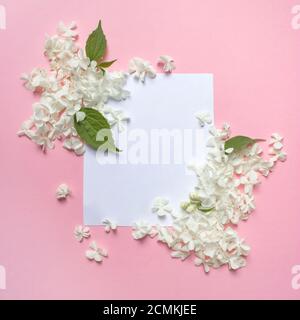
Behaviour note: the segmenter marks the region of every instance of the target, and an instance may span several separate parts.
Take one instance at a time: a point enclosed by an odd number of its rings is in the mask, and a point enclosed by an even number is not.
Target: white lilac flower
[[[111,126],[112,126],[116,125],[119,131],[119,132],[123,132],[125,128],[124,123],[128,122],[130,119],[127,115],[126,116],[122,110],[110,110],[110,121],[109,121]]]
[[[229,259],[229,268],[233,270],[237,270],[238,269],[246,266],[246,261],[243,257],[239,256],[234,256]]]
[[[277,133],[273,133],[271,136],[270,143],[268,144],[272,145],[273,149],[277,151],[281,150],[283,146],[282,141],[283,141],[283,137],[282,137]]]
[[[129,67],[128,71],[130,74],[134,74],[134,77],[142,82],[145,82],[146,75],[147,76],[150,78],[155,78],[156,76],[156,72],[154,68],[150,63],[149,61],[143,60],[142,58],[134,57],[136,58],[132,58],[129,63]]]
[[[64,142],[64,143],[63,147],[67,149],[75,152],[77,156],[78,155],[82,155],[84,153],[85,149],[85,147],[82,141],[78,138],[74,137],[69,137],[71,138],[67,138]]]
[[[49,88],[49,84],[50,86],[48,75],[46,70],[39,68],[34,68],[30,74],[23,74],[21,77],[22,80],[24,80],[24,84],[27,89],[34,92],[34,91],[43,90]]]
[[[259,183],[258,176],[257,172],[253,170],[251,170],[245,175],[240,178],[240,184],[244,185],[244,192],[247,194],[252,194],[253,187],[257,184]]]
[[[25,87],[29,90],[35,92],[39,97],[39,101],[33,105],[33,113],[28,122],[24,122],[18,134],[20,136],[26,136],[41,147],[44,151],[49,148],[54,148],[56,140],[62,140],[65,148],[74,152],[78,155],[82,155],[85,150],[83,142],[78,137],[74,125],[74,114],[76,117],[77,121],[83,121],[84,116],[80,111],[81,107],[89,108],[93,108],[100,111],[110,99],[119,101],[127,98],[130,94],[123,88],[126,84],[127,76],[126,72],[111,72],[107,71],[104,73],[98,69],[95,61],[90,62],[83,50],[78,47],[76,43],[77,35],[75,22],[68,25],[60,23],[56,35],[46,38],[45,49],[45,54],[49,61],[50,66],[49,71],[39,68],[34,68],[31,73],[22,75]],[[117,113],[115,122],[120,129],[123,125],[125,121],[123,116]]]
[[[75,22],[70,22],[72,23],[68,26],[67,26],[62,22],[60,22],[57,29],[57,32],[60,36],[68,38],[73,38],[77,36],[79,34],[75,31],[74,31],[76,28],[77,27]]]
[[[195,115],[195,116],[198,120],[201,127],[203,127],[207,124],[212,124],[212,119],[210,113],[206,112],[197,112]]]
[[[112,230],[115,231],[117,229],[117,225],[114,221],[110,221],[112,220],[106,218],[106,220],[105,218],[102,222],[104,226],[105,231],[108,233]]]
[[[190,253],[189,252],[177,251],[172,251],[171,253],[171,257],[174,258],[175,258],[179,259],[183,261],[190,256]]]
[[[103,258],[108,256],[108,254],[106,250],[99,247],[95,241],[92,241],[89,246],[90,249],[86,251],[86,255],[87,259],[96,261],[97,263],[102,262]]]
[[[287,154],[284,152],[280,151],[277,155],[279,161],[283,162],[286,161],[287,157]]]
[[[192,254],[196,257],[194,261],[196,266],[203,266],[205,272],[209,272],[211,268],[218,268],[226,264],[230,270],[236,270],[246,265],[246,258],[250,250],[249,245],[242,239],[238,235],[229,225],[237,224],[242,220],[246,220],[255,208],[253,188],[259,183],[259,174],[268,175],[280,156],[284,161],[286,155],[283,151],[275,152],[276,159],[263,160],[261,149],[257,144],[239,153],[226,154],[224,148],[225,139],[229,138],[229,125],[225,125],[220,129],[211,128],[208,146],[209,150],[206,163],[200,165],[194,164],[189,168],[195,172],[197,179],[197,183],[194,190],[189,196],[189,200],[183,206],[183,211],[178,215],[174,216],[171,228],[158,225],[156,229],[157,240],[167,245],[171,252],[172,257],[184,260]],[[138,239],[151,234],[152,227],[146,223],[142,223],[134,227],[133,236]],[[199,210],[199,205],[208,207],[213,206],[213,210],[206,212]]]
[[[82,242],[84,238],[85,239],[90,237],[90,231],[89,227],[80,225],[78,226],[76,226],[74,230],[74,235],[77,241]]]
[[[173,210],[171,206],[169,204],[169,200],[161,197],[158,197],[154,199],[152,207],[152,212],[157,214],[160,217],[162,217],[169,213],[171,213]]]
[[[32,128],[34,125],[34,121],[31,119],[27,119],[29,120],[24,121],[22,125],[21,124],[21,129],[19,130],[18,135],[21,136],[25,135],[29,136]]]
[[[132,235],[135,240],[138,240],[143,238],[147,236],[152,234],[152,227],[148,222],[141,220],[134,223],[132,229]]]
[[[174,59],[170,56],[166,55],[161,55],[159,59],[159,64],[162,64],[163,66],[163,70],[165,73],[169,73],[173,71],[176,68],[174,63]]]
[[[70,193],[70,190],[67,184],[63,184],[59,185],[56,191],[56,198],[59,200],[64,199],[68,197]]]
[[[269,144],[271,147],[269,151],[269,154],[274,156],[271,159],[274,163],[279,160],[279,161],[283,162],[286,161],[287,155],[286,153],[282,151],[283,145],[283,137],[276,133],[273,133],[270,140]]]

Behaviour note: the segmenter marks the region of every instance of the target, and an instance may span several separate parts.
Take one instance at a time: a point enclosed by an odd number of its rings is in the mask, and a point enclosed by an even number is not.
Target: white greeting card
[[[130,226],[136,221],[142,219],[154,224],[159,223],[165,225],[171,224],[171,216],[159,217],[151,211],[153,200],[157,197],[163,197],[168,199],[175,212],[179,207],[181,202],[188,199],[188,195],[195,183],[195,177],[186,169],[187,165],[194,161],[203,161],[206,154],[205,144],[207,139],[209,125],[201,128],[194,113],[203,112],[208,113],[213,121],[213,76],[209,74],[172,74],[168,75],[160,74],[154,79],[146,79],[145,85],[130,77],[126,88],[130,91],[130,98],[121,102],[109,102],[113,107],[123,110],[130,118],[125,130],[118,137],[114,129],[117,146],[123,151],[116,155],[112,154],[106,156],[88,148],[84,156],[84,224],[89,225],[101,225],[103,219],[108,218],[115,221],[120,226]]]

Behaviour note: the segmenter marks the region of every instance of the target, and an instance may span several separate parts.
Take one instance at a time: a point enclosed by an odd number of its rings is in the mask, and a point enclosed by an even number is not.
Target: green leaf
[[[244,136],[236,136],[229,139],[225,142],[225,153],[226,151],[227,150],[233,148],[234,152],[239,152],[248,147],[256,143],[262,141],[266,141],[262,139],[254,139]]]
[[[119,152],[120,150],[116,147],[113,139],[110,125],[106,119],[101,113],[96,110],[89,108],[81,108],[80,111],[86,114],[86,118],[78,123],[74,115],[74,126],[78,134],[84,142],[96,150],[100,148],[104,151]]]
[[[102,68],[106,68],[110,67],[113,63],[117,61],[117,59],[110,61],[105,61],[98,64],[98,67],[102,69]]]
[[[106,38],[103,32],[100,20],[97,29],[95,30],[90,34],[86,43],[86,47],[85,48],[87,57],[92,61],[97,61],[104,56],[106,48],[107,43]]]

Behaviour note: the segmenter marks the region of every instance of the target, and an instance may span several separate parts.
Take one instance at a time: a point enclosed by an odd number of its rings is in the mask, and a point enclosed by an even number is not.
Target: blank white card
[[[176,74],[166,75],[160,74],[154,79],[146,79],[145,85],[129,76],[126,88],[130,91],[130,98],[121,102],[109,101],[108,105],[124,111],[130,118],[125,130],[120,136],[116,138],[116,130],[114,129],[117,146],[123,151],[116,155],[106,156],[88,148],[84,156],[84,225],[101,225],[104,218],[108,218],[114,221],[120,226],[131,226],[135,221],[144,220],[154,224],[159,223],[165,225],[171,224],[171,216],[159,217],[152,210],[153,200],[157,197],[167,198],[176,213],[182,201],[187,200],[189,195],[196,183],[195,177],[186,168],[191,162],[204,160],[206,153],[206,144],[209,126],[201,128],[195,116],[196,112],[204,112],[209,113],[213,121],[213,76],[209,74]]]

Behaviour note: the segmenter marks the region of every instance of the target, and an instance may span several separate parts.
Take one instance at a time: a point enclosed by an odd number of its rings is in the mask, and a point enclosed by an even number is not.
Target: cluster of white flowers
[[[151,78],[155,78],[156,76],[156,71],[149,61],[143,59],[138,57],[135,57],[130,60],[128,72],[134,76],[137,80],[139,80],[144,83],[146,78],[147,77]],[[162,66],[164,73],[170,73],[175,69],[175,65],[174,60],[171,56],[165,55],[163,55],[159,57],[158,65]]]
[[[140,239],[148,235],[152,236],[157,235],[157,240],[164,243],[172,250],[171,257],[184,260],[193,254],[196,267],[202,265],[207,273],[211,268],[218,268],[226,264],[233,270],[246,266],[245,257],[248,255],[250,248],[229,225],[236,225],[242,220],[246,220],[255,208],[253,190],[256,185],[260,183],[260,176],[268,176],[277,161],[282,161],[286,160],[286,155],[282,150],[282,138],[277,134],[273,134],[270,143],[273,147],[272,151],[273,157],[267,160],[263,159],[261,146],[256,144],[238,153],[232,152],[235,150],[224,150],[225,141],[230,135],[230,126],[226,124],[219,130],[212,127],[210,131],[211,136],[208,141],[207,146],[209,150],[206,163],[201,166],[193,165],[189,168],[196,173],[198,183],[186,202],[182,203],[182,207],[179,213],[173,216],[173,227],[158,226],[154,227],[145,221],[134,224],[132,236],[136,239]]]
[[[96,241],[92,241],[89,245],[89,249],[86,250],[85,253],[86,258],[92,261],[99,263],[103,261],[103,258],[108,256],[108,254],[107,250],[100,247],[97,245]],[[89,227],[80,225],[79,225],[75,227],[74,231],[74,235],[75,239],[79,242],[81,242],[85,239],[87,239],[91,236]]]
[[[201,166],[193,165],[189,168],[194,171],[198,181],[194,190],[189,196],[189,200],[183,203],[180,212],[174,213],[167,199],[155,198],[152,211],[160,217],[170,213],[173,218],[173,227],[158,226],[154,227],[143,220],[133,224],[133,239],[141,239],[147,236],[157,237],[158,241],[165,243],[172,251],[171,256],[183,260],[192,255],[196,266],[203,265],[205,271],[227,264],[233,271],[246,265],[245,257],[248,255],[250,248],[229,225],[236,225],[242,220],[246,220],[255,208],[253,189],[260,181],[261,176],[267,177],[277,162],[286,160],[286,154],[283,150],[283,138],[277,133],[272,134],[270,142],[270,159],[266,160],[262,158],[262,150],[257,143],[236,154],[232,148],[224,151],[225,141],[230,135],[229,125],[225,124],[222,129],[210,128],[211,136],[207,144],[209,150],[206,163]],[[45,55],[49,59],[50,69],[48,73],[45,69],[36,68],[30,73],[22,76],[26,88],[40,96],[40,100],[33,104],[33,115],[23,123],[18,134],[27,136],[44,150],[54,148],[55,140],[61,140],[64,147],[78,155],[83,155],[85,148],[74,127],[74,115],[78,121],[84,121],[86,114],[80,111],[81,107],[94,108],[106,116],[111,126],[116,125],[121,132],[124,128],[124,123],[130,119],[121,111],[106,105],[110,99],[119,101],[128,98],[129,92],[124,89],[127,77],[125,72],[103,72],[97,68],[97,63],[88,59],[83,51],[76,44],[77,35],[75,22],[67,26],[60,22],[56,35],[47,38],[45,46]],[[147,61],[140,58],[133,58],[129,64],[129,72],[144,83],[146,76],[153,78],[157,75],[154,67]],[[100,263],[108,253],[93,241],[86,252],[86,258]],[[75,238],[80,242],[91,236],[89,227],[77,226],[74,231]],[[164,55],[159,58],[165,72],[172,72],[175,68],[173,57]],[[55,194],[58,199],[64,199],[69,195],[70,191],[67,185],[61,184]],[[196,116],[202,126],[213,123],[210,114],[199,112]],[[117,225],[108,219],[104,219],[105,232],[116,230]]]
[[[108,256],[108,252],[104,249],[99,247],[95,241],[92,241],[89,246],[90,249],[86,251],[86,255],[87,259],[92,260],[93,260],[99,263],[103,261],[103,258]]]
[[[83,120],[85,115],[78,111],[83,107],[92,108],[105,113],[111,125],[116,125],[121,127],[124,120],[127,120],[120,111],[112,108],[107,108],[106,103],[111,99],[119,101],[128,97],[129,93],[124,88],[126,81],[127,74],[123,72],[103,72],[97,68],[96,62],[88,59],[83,51],[76,44],[77,34],[75,30],[76,26],[73,22],[69,27],[60,22],[56,35],[47,38],[45,46],[45,55],[49,59],[50,67],[50,71],[36,67],[30,74],[25,74],[21,77],[25,82],[25,87],[41,96],[39,102],[33,104],[33,113],[29,120],[25,121],[18,133],[20,136],[25,135],[37,144],[41,146],[43,150],[54,148],[54,144],[56,140],[62,140],[65,148],[74,151],[78,156],[84,153],[84,144],[78,136],[74,126],[73,120],[74,114],[79,121]]]

